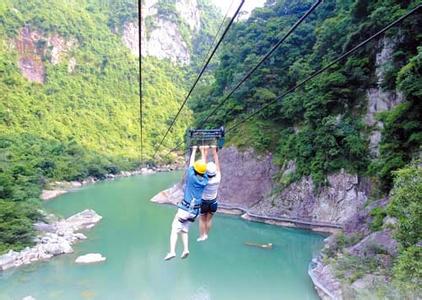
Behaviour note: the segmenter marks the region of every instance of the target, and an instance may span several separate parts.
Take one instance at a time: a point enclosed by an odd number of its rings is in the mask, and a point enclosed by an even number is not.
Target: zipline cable
[[[213,48],[213,47],[226,20],[232,6],[234,2],[234,0],[232,0],[230,4],[230,5],[226,11],[226,12],[222,21],[220,24],[216,34],[215,35],[211,44],[205,56],[204,57],[204,64],[205,64],[208,57],[210,53]]]
[[[296,22],[280,40],[263,56],[261,58],[257,64],[247,73],[244,76],[229,93],[225,97],[218,105],[204,120],[199,123],[198,127],[201,128],[209,119],[214,113],[220,109],[222,105],[226,102],[239,87],[255,72],[274,52],[296,29],[300,25],[317,7],[323,0],[319,0],[314,3],[300,19],[296,21]],[[179,143],[172,149],[167,153],[167,155],[172,152],[178,149],[184,142]]]
[[[224,98],[204,120],[201,121],[198,126],[200,128],[208,121],[210,117],[214,115],[221,107],[233,94],[245,81],[249,79],[249,78],[274,52],[274,51],[278,49],[281,45],[296,29],[312,12],[316,9],[319,4],[321,4],[322,0],[319,0],[313,4],[300,19],[296,21],[286,34],[263,56],[261,58],[257,64],[247,73],[243,77],[236,85]],[[167,153],[167,155],[176,150],[184,143],[182,142],[177,144],[177,145]]]
[[[204,120],[199,123],[198,127],[200,128],[208,121],[210,117],[214,115],[217,110],[227,101],[240,86],[256,71],[279,47],[296,29],[300,25],[318,6],[323,0],[319,0],[314,3],[310,9],[301,17],[277,43],[271,48],[249,72],[244,75],[244,76],[228,94],[224,98],[211,112]]]
[[[206,55],[203,57],[205,57],[204,64],[206,63],[206,59],[207,59],[210,53],[213,48],[213,46],[215,43],[224,24],[226,19],[227,19],[228,14],[230,11],[234,3],[234,0],[232,0],[228,8],[227,9],[223,19],[218,29],[208,50]],[[167,155],[179,148],[183,143],[184,142],[179,142],[175,147],[166,154]]]
[[[178,111],[171,123],[162,139],[158,145],[153,156],[154,160],[162,144],[173,126],[186,103],[197,84],[211,60],[219,46],[223,40],[228,31],[232,25],[236,17],[239,13],[245,1],[246,0],[242,0],[235,13],[228,24],[219,40],[213,50],[211,54],[202,68],[199,74],[191,88],[188,93],[186,97]]]
[[[293,92],[297,89],[305,85],[309,81],[316,77],[343,59],[349,56],[356,51],[385,32],[398,24],[422,8],[422,5],[419,5],[401,17],[391,23],[379,31],[356,46],[343,54],[324,67],[317,71],[312,74],[298,84],[270,102],[266,104],[259,109],[254,112],[240,121],[229,127],[225,132],[228,133],[230,132],[243,123],[249,120],[259,113],[278,101],[287,95]],[[168,152],[167,155],[174,151],[179,149],[179,147],[184,143],[180,143]]]
[[[249,120],[255,116],[259,113],[280,100],[297,89],[305,85],[309,81],[316,77],[340,61],[349,56],[356,51],[367,44],[371,41],[413,14],[422,8],[422,5],[418,5],[418,6],[396,20],[392,22],[388,25],[350,50],[346,52],[330,63],[312,74],[298,84],[293,87],[281,95],[277,97],[270,102],[266,104],[240,121],[236,123],[227,129],[226,134],[243,123]]]
[[[144,151],[143,146],[143,102],[142,81],[142,44],[141,40],[142,32],[142,13],[141,0],[138,0],[138,29],[139,55],[139,101],[140,129],[141,137],[140,135],[141,142],[140,140],[141,146],[141,163],[145,162],[144,161],[143,152]]]

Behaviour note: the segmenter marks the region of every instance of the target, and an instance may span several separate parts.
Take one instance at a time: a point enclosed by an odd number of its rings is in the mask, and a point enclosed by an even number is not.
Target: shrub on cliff
[[[388,215],[398,218],[398,225],[395,232],[395,236],[400,244],[400,253],[395,263],[394,270],[394,276],[397,280],[400,286],[406,289],[416,289],[422,285],[422,246],[419,244],[422,240],[422,168],[418,166],[410,166],[395,172],[394,186],[392,193],[391,201],[387,209]]]
[[[403,289],[416,292],[419,288],[419,295],[420,295],[422,283],[422,247],[418,246],[411,246],[402,252],[399,256],[393,270],[396,281],[399,286]]]
[[[422,240],[422,168],[418,166],[411,166],[395,172],[395,178],[394,187],[392,191],[391,203],[389,205],[387,210],[389,215],[395,217],[399,220],[398,227],[395,236],[402,246],[406,248],[414,245]]]

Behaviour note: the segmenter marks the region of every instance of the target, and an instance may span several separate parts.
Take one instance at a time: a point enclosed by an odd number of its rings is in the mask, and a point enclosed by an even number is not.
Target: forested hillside
[[[343,248],[351,247],[366,236],[360,232],[338,237],[333,250],[326,257],[324,263],[336,266],[337,276],[348,285],[367,274],[374,274],[396,279],[396,283],[409,295],[416,295],[422,279],[420,262],[422,253],[420,243],[422,236],[421,212],[422,182],[420,175],[422,135],[422,10],[418,12],[313,80],[227,134],[228,143],[243,148],[251,146],[259,152],[272,152],[274,160],[283,171],[289,168],[289,172],[281,172],[277,176],[278,190],[309,175],[317,189],[327,185],[327,176],[341,170],[369,180],[372,194],[368,203],[390,195],[390,205],[371,210],[370,225],[372,232],[397,228],[394,235],[399,244],[399,256],[391,263],[380,262],[379,257],[386,253],[379,249],[367,257],[351,256]],[[418,5],[421,1],[369,0],[329,0],[322,3],[310,16],[282,45],[228,100],[209,120],[209,127],[225,125],[231,126],[294,86],[310,75]],[[191,104],[198,124],[208,116],[233,87],[309,8],[314,1],[281,1],[267,1],[264,8],[256,9],[248,20],[236,23],[220,53],[220,63],[215,72],[212,86],[203,86]],[[396,227],[382,224],[389,218],[397,219]]]
[[[234,144],[241,145],[249,144],[259,150],[274,151],[280,166],[292,159],[297,163],[296,178],[311,174],[317,183],[323,183],[327,174],[342,168],[361,174],[369,174],[380,177],[385,192],[391,185],[391,171],[405,165],[420,151],[422,122],[420,100],[420,91],[421,31],[421,17],[420,12],[386,33],[385,37],[371,43],[354,55],[315,79],[304,88],[286,97],[258,115],[229,137]],[[210,119],[210,127],[233,123],[281,94],[344,52],[370,36],[417,4],[417,1],[360,1],[325,1],[282,45],[276,52]],[[192,106],[200,122],[221,101],[223,97],[242,77],[284,34],[314,1],[268,1],[264,8],[256,10],[247,21],[236,23],[220,53],[221,62],[215,73],[215,81],[212,87],[204,87]],[[405,101],[390,111],[378,116],[384,123],[379,155],[371,155],[368,145],[371,128],[365,121],[369,89],[380,87],[381,91],[403,94]],[[383,62],[381,83],[376,73],[376,55],[383,50],[383,43],[389,43],[388,47],[393,48],[392,60]],[[377,159],[370,164],[372,157]]]
[[[0,2],[0,208],[0,252],[12,247],[19,248],[30,243],[32,239],[32,221],[40,217],[36,209],[41,188],[46,182],[54,180],[79,180],[91,176],[101,179],[107,174],[135,168],[141,165],[140,140],[139,62],[137,56],[121,42],[124,29],[129,23],[138,24],[137,1],[129,0],[120,1],[82,0],[63,1],[59,0],[5,0]],[[202,23],[201,48],[197,47],[192,64],[182,66],[170,60],[147,56],[143,58],[144,162],[151,159],[155,144],[160,140],[185,95],[186,79],[191,76],[202,53],[215,30],[217,13],[209,12],[211,19],[205,11]],[[182,138],[190,118],[190,111],[184,111],[170,136],[165,141],[165,147],[172,147]],[[177,16],[172,5],[161,11],[161,16]],[[199,37],[198,32],[191,32],[186,26],[185,31],[195,43]],[[206,1],[202,1],[202,10],[210,9]],[[165,7],[165,0],[157,4],[158,8]]]

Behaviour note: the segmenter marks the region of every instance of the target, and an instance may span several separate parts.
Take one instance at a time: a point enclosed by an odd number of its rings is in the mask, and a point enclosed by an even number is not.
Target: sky
[[[241,1],[242,0],[211,0],[216,6],[220,8],[223,14],[225,14],[228,8],[230,7],[229,17],[230,16],[232,16],[236,10]],[[266,0],[246,0],[243,6],[242,7],[242,11],[247,11],[249,16],[249,14],[255,7],[262,7],[264,4]]]

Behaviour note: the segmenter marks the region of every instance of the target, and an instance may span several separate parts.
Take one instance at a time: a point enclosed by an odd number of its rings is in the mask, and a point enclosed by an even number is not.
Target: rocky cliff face
[[[326,223],[342,225],[355,213],[362,208],[367,199],[368,191],[368,186],[357,176],[342,171],[328,176],[328,185],[324,187],[319,191],[315,190],[312,178],[308,177],[304,177],[299,181],[291,184],[280,192],[274,194],[259,202],[250,209],[251,213],[269,216],[282,217],[306,220],[318,223]]]
[[[14,41],[13,43],[17,50],[18,54],[18,65],[24,77],[31,81],[39,83],[44,83],[45,77],[45,61],[49,61],[51,64],[56,65],[60,63],[70,52],[77,44],[76,40],[70,39],[67,40],[57,34],[51,34],[47,35],[34,28],[27,26],[21,29],[18,37]],[[76,65],[76,61],[75,58],[71,57],[68,63],[68,71],[72,73]]]
[[[396,105],[404,101],[403,96],[399,91],[383,90],[381,86],[385,78],[385,75],[388,64],[391,63],[394,50],[395,42],[389,38],[380,39],[379,46],[380,50],[376,57],[376,68],[377,86],[368,90],[367,93],[368,102],[367,107],[367,112],[365,119],[366,124],[372,129],[369,138],[370,143],[369,146],[370,153],[376,158],[379,154],[379,144],[381,140],[381,131],[383,127],[383,122],[376,120],[376,114],[385,111],[392,109]]]
[[[176,0],[174,4],[175,11],[171,15],[163,14],[160,6],[160,2],[156,0],[146,0],[142,7],[142,17],[141,48],[142,56],[153,56],[162,59],[170,59],[173,63],[189,64],[191,60],[190,54],[191,50],[189,45],[192,41],[192,35],[198,32],[201,25],[200,13],[197,0]],[[129,48],[134,55],[139,56],[139,46],[138,23],[134,22],[129,22],[123,25],[122,40],[125,45]],[[183,27],[188,28],[188,30],[183,30]]]
[[[276,174],[278,168],[272,164],[272,155],[259,156],[253,150],[249,149],[243,152],[239,151],[234,147],[229,147],[221,150],[219,155],[221,163],[221,168],[223,179],[219,189],[219,194],[220,202],[224,205],[232,207],[238,207],[247,210],[263,200],[270,194],[273,187],[272,177]]]
[[[221,206],[226,208],[241,209],[251,216],[259,216],[264,218],[273,219],[283,218],[284,221],[289,221],[300,226],[304,222],[310,224],[314,223],[318,226],[330,225],[343,226],[349,218],[362,208],[367,199],[369,185],[359,177],[349,174],[343,171],[329,176],[328,185],[319,191],[315,189],[311,178],[307,177],[277,192],[277,185],[273,179],[274,175],[280,171],[278,167],[273,164],[271,155],[257,155],[253,150],[239,151],[234,146],[222,149],[219,154],[220,158],[223,178],[219,190],[219,199]],[[163,203],[177,203],[182,198],[182,185],[180,184],[156,196],[152,201]],[[283,172],[290,172],[295,168],[291,165]]]
[[[379,272],[375,275],[368,271],[350,284],[344,281],[340,281],[335,271],[339,265],[346,263],[350,260],[364,264],[370,261],[382,269],[391,269],[393,257],[397,255],[398,244],[393,237],[391,229],[396,221],[388,218],[384,218],[381,230],[373,232],[370,228],[373,218],[371,213],[374,209],[385,208],[389,202],[389,198],[373,201],[355,211],[348,211],[349,217],[344,223],[344,237],[331,236],[327,241],[321,256],[314,261],[315,265],[310,274],[322,299],[367,299],[372,298],[378,288],[388,286],[389,278],[383,272]],[[366,124],[371,128],[369,139],[369,150],[373,157],[377,157],[379,153],[379,144],[381,140],[381,131],[384,124],[376,119],[377,113],[390,110],[398,104],[404,101],[403,95],[399,91],[389,90],[383,90],[382,84],[385,79],[387,68],[393,59],[392,55],[397,41],[385,37],[379,43],[379,51],[376,57],[376,68],[375,73],[377,80],[377,85],[367,91],[368,104],[365,119]],[[354,272],[348,270],[341,276],[345,279],[353,275],[347,273]],[[346,240],[346,245],[342,242],[341,240]]]
[[[219,200],[222,205],[228,207],[234,207],[246,210],[265,198],[265,196],[271,192],[273,184],[272,177],[278,169],[272,163],[272,159],[271,155],[263,156],[257,156],[255,152],[251,150],[240,152],[235,147],[222,148],[219,154],[223,179],[219,189]],[[152,199],[153,202],[164,203],[169,203],[176,204],[183,196],[183,185],[180,183],[173,187],[160,193]]]

